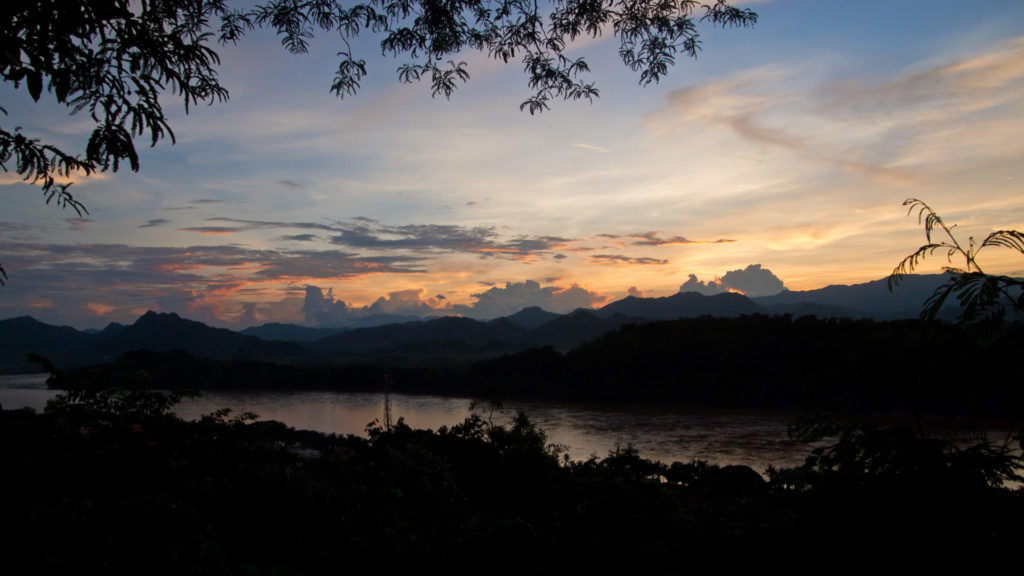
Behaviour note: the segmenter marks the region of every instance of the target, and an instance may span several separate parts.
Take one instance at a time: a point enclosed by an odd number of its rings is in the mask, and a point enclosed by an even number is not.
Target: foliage
[[[869,450],[843,451],[842,482],[823,481],[825,466],[786,472],[767,484],[752,469],[699,462],[663,464],[646,460],[632,446],[617,447],[605,458],[560,464],[540,431],[521,413],[505,424],[489,423],[476,414],[450,429],[413,430],[400,419],[388,432],[378,425],[366,439],[297,431],[275,422],[259,422],[222,411],[193,422],[167,415],[139,421],[131,404],[92,398],[74,410],[0,411],[0,490],[10,495],[0,533],[6,547],[5,566],[14,573],[68,574],[102,570],[106,573],[334,574],[340,565],[355,573],[395,573],[412,569],[466,573],[487,565],[496,573],[617,573],[654,570],[671,574],[698,571],[738,572],[752,569],[815,573],[837,558],[865,568],[879,561],[937,565],[1004,563],[1018,568],[1024,492],[1012,492],[985,482],[939,483],[922,473],[900,484],[885,481],[921,458],[889,458],[887,467],[857,464]],[[878,453],[934,454],[930,447],[905,449],[901,436],[880,436]],[[782,478],[790,473],[812,479],[798,487]],[[955,469],[970,471],[971,461],[962,459]],[[886,438],[896,438],[895,449],[883,446]],[[128,425],[96,425],[105,421]]]
[[[916,432],[904,427],[878,427],[866,422],[831,413],[818,412],[805,415],[791,427],[790,434],[801,441],[812,442],[835,437],[835,443],[814,450],[801,468],[785,471],[773,471],[773,477],[783,484],[797,490],[882,483],[887,487],[898,485],[909,490],[918,489],[925,485],[940,485],[949,490],[971,490],[986,487],[996,488],[1024,482],[1024,458],[1021,453],[1024,436],[1011,434],[1001,443],[995,443],[983,435],[975,442],[960,442],[950,439],[930,437],[921,430]]]
[[[6,172],[9,165],[28,182],[41,186],[46,201],[74,209],[80,215],[87,210],[68,190],[71,184],[59,180],[103,170],[117,170],[125,160],[134,171],[139,169],[139,159],[132,138],[147,135],[152,146],[166,136],[175,140],[159,98],[168,94],[180,96],[186,108],[200,102],[224,101],[228,93],[218,82],[215,69],[220,60],[209,44],[212,37],[210,18],[223,13],[224,7],[216,2],[184,0],[131,2],[127,0],[102,0],[85,3],[46,0],[11,4],[4,7],[0,32],[0,76],[16,88],[24,87],[35,102],[48,93],[75,113],[86,112],[95,124],[82,157],[23,134],[18,127],[13,132],[0,128],[0,164]]]
[[[82,156],[73,154],[20,131],[0,128],[0,168],[17,172],[26,181],[40,187],[47,202],[84,214],[85,206],[68,191],[74,175],[117,169],[125,162],[136,171],[140,161],[132,139],[146,135],[151,145],[174,135],[163,109],[161,97],[178,96],[188,112],[190,106],[226,100],[229,93],[216,76],[219,58],[213,44],[237,43],[249,31],[262,27],[276,31],[287,51],[303,54],[317,31],[336,34],[344,47],[331,89],[339,97],[356,94],[367,71],[365,59],[355,56],[350,40],[367,33],[379,37],[382,54],[408,59],[396,69],[401,82],[429,79],[433,96],[450,97],[459,84],[470,78],[466,62],[454,60],[464,50],[476,50],[503,62],[520,59],[533,94],[520,107],[532,114],[548,109],[551,99],[591,100],[599,94],[595,85],[580,80],[589,70],[585,59],[566,56],[569,46],[579,38],[596,38],[609,31],[620,39],[620,54],[626,66],[640,73],[641,85],[660,81],[679,53],[695,57],[700,47],[699,21],[715,26],[752,26],[758,15],[718,0],[710,4],[689,0],[557,0],[545,8],[536,0],[272,0],[234,8],[228,0],[97,0],[84,3],[46,0],[8,3],[0,11],[0,76],[16,88],[24,87],[35,102],[48,93],[75,113],[87,113],[95,124]],[[0,284],[7,277],[0,267]]]
[[[1024,233],[1016,230],[999,230],[991,233],[979,244],[971,236],[965,246],[953,233],[956,224],[950,226],[925,202],[911,197],[902,204],[908,207],[908,215],[916,211],[919,224],[923,224],[927,243],[902,260],[894,269],[889,278],[889,289],[895,288],[906,275],[911,274],[924,259],[938,251],[945,252],[950,265],[942,267],[950,276],[948,281],[937,289],[927,300],[921,313],[921,319],[933,320],[953,294],[963,309],[958,321],[965,323],[986,320],[998,321],[1002,319],[1008,306],[1017,311],[1024,311],[1024,280],[1001,275],[984,273],[977,259],[982,249],[992,246],[1007,248],[1024,254]],[[933,239],[933,234],[940,233],[939,237]]]

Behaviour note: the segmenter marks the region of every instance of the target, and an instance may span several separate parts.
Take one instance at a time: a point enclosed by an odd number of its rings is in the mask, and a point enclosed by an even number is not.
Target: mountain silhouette
[[[656,320],[666,320],[697,317],[705,315],[724,317],[731,317],[763,311],[747,297],[737,293],[725,293],[707,296],[694,292],[681,292],[668,297],[650,298],[641,298],[630,296],[607,305],[596,311],[596,315],[606,318],[619,314],[623,316]]]
[[[801,309],[821,317],[873,318],[879,320],[917,318],[925,302],[934,291],[949,278],[943,274],[927,275],[910,275],[904,278],[899,285],[890,292],[887,278],[853,285],[832,285],[819,289],[804,291],[784,291],[776,295],[752,298],[753,302],[772,313],[792,313],[796,316]],[[942,317],[955,318],[955,307],[947,306],[948,312]]]
[[[911,275],[890,293],[885,279],[849,286],[832,286],[810,291],[785,291],[774,296],[750,298],[734,292],[708,296],[689,291],[658,298],[627,297],[596,310],[582,309],[562,316],[532,306],[504,318],[484,321],[461,317],[443,317],[354,329],[313,328],[284,324],[267,324],[240,332],[210,326],[169,313],[147,312],[129,326],[113,323],[100,331],[83,332],[67,326],[50,326],[26,316],[0,321],[0,373],[34,372],[40,368],[24,358],[27,351],[47,357],[60,369],[114,361],[127,352],[139,350],[163,351],[180,350],[192,356],[221,360],[251,360],[295,365],[397,362],[430,363],[437,365],[468,362],[545,346],[563,353],[627,324],[708,316],[732,318],[752,314],[885,319],[916,318],[925,300],[947,277],[943,275]]]

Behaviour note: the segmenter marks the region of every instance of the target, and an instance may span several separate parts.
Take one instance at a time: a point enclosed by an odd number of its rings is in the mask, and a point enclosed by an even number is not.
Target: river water
[[[763,473],[769,465],[779,467],[799,465],[815,446],[790,439],[787,426],[797,417],[795,413],[693,409],[675,406],[627,405],[591,405],[544,402],[509,402],[499,411],[480,406],[476,411],[496,423],[508,423],[517,410],[525,412],[536,425],[546,433],[549,442],[563,446],[573,460],[585,459],[591,456],[604,457],[617,446],[633,445],[642,457],[667,463],[699,459],[714,464],[743,464]],[[264,420],[278,420],[292,427],[329,433],[363,435],[368,424],[375,419],[383,419],[384,398],[382,394],[312,391],[281,392],[208,391],[198,398],[185,400],[174,409],[183,418],[194,419],[222,408],[230,408],[234,413],[253,412]],[[391,394],[391,409],[394,421],[401,417],[413,428],[436,429],[441,426],[457,424],[470,414],[471,399],[423,395]],[[0,376],[0,404],[6,409],[30,407],[40,412],[57,392],[46,388],[44,375]]]

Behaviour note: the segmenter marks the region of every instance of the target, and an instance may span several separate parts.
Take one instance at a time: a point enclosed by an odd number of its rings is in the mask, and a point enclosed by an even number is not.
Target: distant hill
[[[284,323],[267,323],[262,325],[247,328],[240,331],[243,335],[256,337],[265,340],[277,340],[300,343],[305,342],[311,342],[346,331],[350,328],[316,328]]]
[[[621,300],[608,304],[595,312],[599,317],[608,318],[617,314],[628,317],[656,320],[666,320],[697,317],[707,315],[722,317],[735,317],[744,314],[764,312],[747,297],[736,293],[725,293],[707,296],[694,292],[681,292],[668,297],[650,298],[640,298],[629,296]]]
[[[948,278],[945,274],[928,275],[909,275],[893,290],[889,291],[887,278],[854,285],[831,285],[820,289],[805,291],[785,291],[773,296],[757,297],[750,299],[767,312],[780,314],[789,313],[796,315],[812,314],[822,317],[874,318],[879,320],[917,318],[927,298]],[[948,317],[955,317],[955,308],[949,307]]]
[[[527,307],[516,313],[503,318],[510,323],[521,328],[530,329],[537,328],[562,316],[552,312],[546,311],[539,307],[535,306]]]
[[[5,374],[39,372],[41,367],[25,358],[25,352],[35,352],[44,355],[59,366],[66,364],[68,359],[86,347],[92,336],[68,326],[54,326],[45,324],[27,316],[0,320],[0,372]]]
[[[287,362],[307,359],[312,355],[308,349],[292,343],[267,341],[228,330],[209,327],[202,323],[181,318],[177,315],[148,312],[130,326],[111,324],[102,331],[87,333],[68,327],[51,326],[26,317],[0,321],[0,372],[11,373],[38,371],[40,367],[24,359],[25,352],[33,352],[48,358],[60,369],[99,363],[112,362],[128,352],[139,350],[165,351],[180,350],[195,356],[214,359],[242,359]]]
[[[420,361],[443,358],[448,361],[468,360],[522,349],[524,330],[508,322],[486,322],[460,317],[443,317],[430,320],[357,329],[322,338],[311,344],[312,348],[318,352],[336,359],[368,359],[383,356],[395,359],[403,358],[413,361]]]
[[[584,310],[578,310],[570,314],[559,317],[532,330],[525,336],[525,340],[533,347],[540,347],[549,346],[559,351],[566,352],[576,347],[601,336],[626,324],[637,323],[645,320],[626,316],[617,313],[607,317],[602,317],[593,312]]]
[[[109,336],[92,349],[91,353],[103,355],[103,361],[111,361],[128,351],[144,349],[153,351],[180,350],[196,356],[217,359],[282,360],[306,358],[310,355],[309,350],[292,343],[265,340],[226,329],[210,327],[200,322],[184,319],[173,313],[158,313],[150,311],[139,318],[134,324]]]
[[[113,323],[100,331],[81,332],[70,327],[49,326],[26,316],[0,321],[0,373],[34,372],[39,368],[23,358],[26,351],[39,353],[63,368],[114,361],[126,353],[138,350],[164,351],[179,350],[195,357],[222,360],[245,360],[295,365],[333,365],[357,363],[435,365],[460,364],[545,346],[564,353],[627,324],[708,316],[731,318],[755,314],[879,319],[916,318],[924,301],[946,278],[942,275],[912,275],[891,293],[885,279],[849,286],[833,286],[811,291],[785,291],[774,296],[751,298],[733,292],[707,296],[692,291],[659,298],[628,297],[595,310],[582,309],[562,316],[532,306],[507,317],[484,321],[460,317],[440,317],[361,328],[314,328],[285,324],[267,324],[237,332],[212,327],[171,314],[148,312],[129,326]]]

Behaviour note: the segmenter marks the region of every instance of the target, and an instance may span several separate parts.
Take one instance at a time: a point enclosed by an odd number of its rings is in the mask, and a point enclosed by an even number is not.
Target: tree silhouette
[[[950,274],[949,279],[927,299],[921,313],[921,319],[933,320],[952,294],[964,309],[958,320],[963,323],[987,319],[998,321],[1002,319],[1007,306],[1024,312],[1024,281],[1011,277],[985,273],[977,261],[979,251],[990,246],[998,246],[1011,249],[1024,254],[1024,233],[1016,230],[1000,230],[990,233],[979,245],[972,236],[965,245],[952,233],[956,225],[948,226],[928,204],[912,197],[902,204],[908,207],[908,214],[917,211],[918,222],[924,225],[927,243],[905,258],[895,267],[888,280],[889,290],[895,288],[904,276],[912,273],[922,260],[938,251],[945,251],[950,265],[941,268]],[[938,237],[933,239],[933,235],[940,231],[946,238]],[[962,257],[963,265],[954,264],[954,258],[958,263]]]
[[[680,52],[695,58],[700,48],[699,22],[725,27],[754,25],[758,15],[718,0],[707,4],[693,0],[554,0],[546,6],[536,0],[271,0],[238,8],[226,0],[92,0],[88,2],[43,0],[7,3],[0,10],[0,76],[16,88],[24,88],[36,102],[48,94],[75,113],[86,112],[96,124],[82,154],[68,152],[25,133],[0,127],[0,168],[17,172],[25,181],[41,187],[46,202],[84,214],[87,208],[69,192],[71,175],[118,169],[124,161],[135,171],[140,162],[132,139],[146,135],[151,145],[174,135],[164,113],[161,98],[180,97],[188,113],[189,106],[226,100],[229,92],[218,81],[216,44],[236,43],[249,31],[259,28],[275,29],[287,51],[304,54],[316,32],[336,32],[341,43],[340,60],[330,90],[341,98],[355,94],[367,72],[365,59],[357,57],[349,41],[367,33],[380,38],[381,53],[404,59],[396,71],[402,83],[429,79],[433,96],[448,96],[470,77],[466,62],[454,60],[463,50],[477,50],[504,62],[519,59],[534,94],[519,106],[533,114],[548,109],[550,100],[593,100],[599,89],[581,79],[589,70],[585,58],[570,58],[565,51],[574,40],[610,33],[619,38],[623,64],[640,74],[641,85],[661,80]]]

